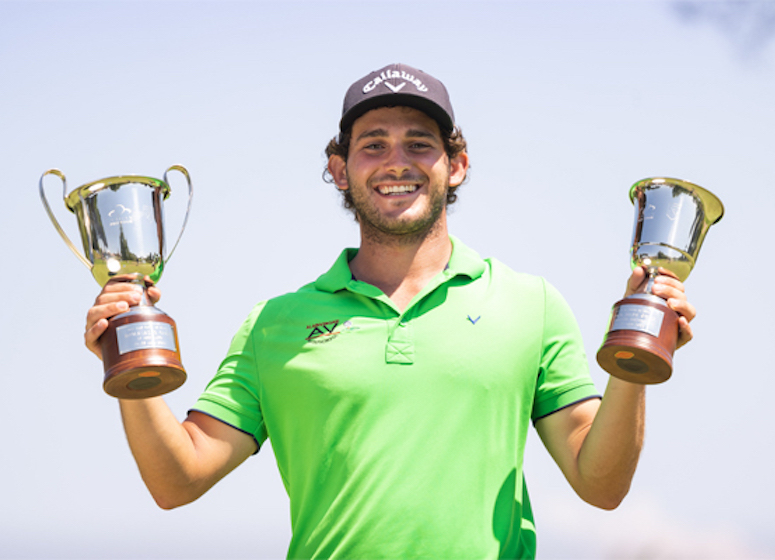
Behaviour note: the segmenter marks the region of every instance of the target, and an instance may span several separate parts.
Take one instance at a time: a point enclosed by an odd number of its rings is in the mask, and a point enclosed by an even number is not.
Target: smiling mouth
[[[402,185],[381,186],[377,188],[378,192],[383,195],[397,195],[411,193],[415,192],[419,187],[413,184],[406,184]]]

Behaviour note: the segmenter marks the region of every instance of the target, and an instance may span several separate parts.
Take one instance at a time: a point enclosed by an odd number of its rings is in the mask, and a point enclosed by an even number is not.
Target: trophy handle
[[[54,215],[47,201],[43,184],[43,179],[48,175],[56,175],[62,180],[63,186],[63,199],[66,200],[66,179],[63,173],[57,169],[50,169],[41,176],[39,183],[39,193],[45,209],[55,228],[66,244],[84,265],[91,270],[92,266],[91,262],[82,254],[77,249],[63,230]]]
[[[169,261],[179,242],[185,229],[190,212],[193,193],[193,188],[189,174],[186,168],[181,165],[171,165],[165,172],[163,178],[164,182],[169,185],[167,177],[168,172],[172,170],[178,171],[184,175],[186,179],[188,187],[188,193],[189,193],[186,211],[181,230],[175,243],[168,255],[165,261],[165,264]]]

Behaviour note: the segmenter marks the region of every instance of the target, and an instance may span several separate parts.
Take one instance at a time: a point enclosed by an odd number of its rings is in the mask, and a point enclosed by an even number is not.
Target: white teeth
[[[395,185],[393,186],[385,186],[379,187],[379,192],[384,195],[391,194],[397,194],[410,193],[415,191],[418,187],[415,185]]]

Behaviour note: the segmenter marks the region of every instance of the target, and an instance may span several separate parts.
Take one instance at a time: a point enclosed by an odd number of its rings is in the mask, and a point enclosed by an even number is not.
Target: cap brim
[[[369,98],[357,104],[344,114],[340,122],[340,131],[347,131],[357,119],[369,111],[381,107],[406,106],[417,109],[425,113],[437,122],[441,130],[450,131],[454,128],[454,124],[445,110],[435,103],[425,98],[407,94],[395,94],[392,93]]]

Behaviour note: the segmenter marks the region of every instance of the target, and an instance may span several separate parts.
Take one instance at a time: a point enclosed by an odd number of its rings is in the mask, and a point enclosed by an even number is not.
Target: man
[[[446,208],[467,172],[469,160],[445,87],[434,77],[399,63],[373,72],[351,86],[345,98],[339,136],[328,145],[328,174],[355,213],[361,232],[360,248],[345,250],[329,271],[298,291],[258,304],[234,339],[220,370],[182,424],[177,421],[161,398],[119,402],[128,439],[146,485],[161,508],[173,508],[195,500],[270,439],[291,504],[293,536],[287,556],[354,558],[527,558],[535,556],[535,529],[522,471],[524,445],[530,421],[579,497],[600,508],[615,508],[628,492],[643,438],[644,388],[611,377],[602,402],[592,384],[576,323],[560,295],[542,279],[514,272],[496,261],[484,260],[447,233]],[[98,340],[110,318],[140,299],[129,284],[109,283],[87,315],[86,345],[99,356]],[[679,346],[691,339],[690,321],[695,315],[678,280],[663,274],[652,290],[681,315]],[[636,270],[628,281],[627,295],[644,283],[643,270]],[[161,295],[154,286],[149,292],[154,301]]]

